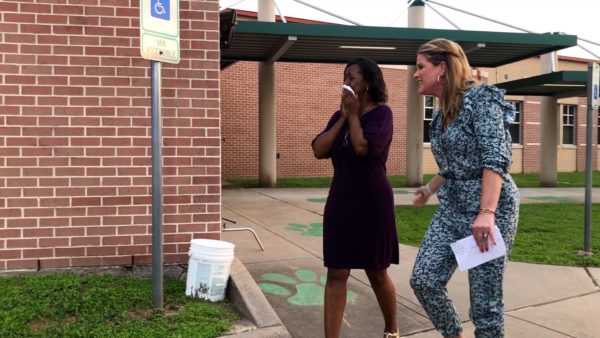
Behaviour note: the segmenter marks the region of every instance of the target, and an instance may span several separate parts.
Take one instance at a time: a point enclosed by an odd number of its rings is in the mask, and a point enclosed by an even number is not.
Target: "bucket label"
[[[225,264],[219,263],[210,263],[191,259],[188,268],[188,272],[186,290],[186,294],[193,297],[201,299],[207,299],[213,301],[218,301],[224,299],[230,268],[230,263]]]
[[[190,257],[187,274],[186,295],[202,299],[206,299],[212,301],[224,300],[232,261],[234,257],[233,253],[234,245],[230,243],[221,241],[205,239],[194,239],[191,244],[189,253]]]
[[[210,296],[218,296],[222,294],[224,294],[226,285],[226,280],[225,280],[221,278],[213,278],[212,281],[212,286],[210,292]]]

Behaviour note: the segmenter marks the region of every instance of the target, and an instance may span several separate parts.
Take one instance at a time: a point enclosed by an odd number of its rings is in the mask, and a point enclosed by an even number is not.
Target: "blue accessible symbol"
[[[593,98],[594,100],[598,99],[599,95],[598,88],[598,84],[594,84],[593,87]]]
[[[151,0],[151,4],[150,8],[151,12],[151,16],[154,17],[165,20],[169,21],[170,19],[170,0]]]

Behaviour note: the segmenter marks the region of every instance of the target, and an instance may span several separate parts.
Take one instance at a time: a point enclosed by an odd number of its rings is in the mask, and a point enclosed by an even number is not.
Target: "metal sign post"
[[[161,61],[172,63],[179,63],[179,0],[140,0],[140,45],[142,57],[150,60],[151,76],[151,127],[152,149],[152,281],[153,303],[154,307],[163,308],[163,262],[162,209],[162,169],[161,148],[162,144],[161,129]]]
[[[161,101],[160,90],[161,84],[160,77],[161,63],[156,61],[151,61],[151,126],[152,148],[152,279],[153,305],[158,308],[163,308],[163,283],[162,218],[162,170],[161,148],[162,144],[161,131],[161,120],[160,116]]]
[[[587,102],[586,143],[586,172],[585,179],[586,183],[585,188],[585,216],[584,239],[584,249],[582,254],[587,255],[592,255],[591,244],[591,210],[592,188],[592,152],[593,110],[598,109],[599,81],[599,65],[595,63],[589,63],[588,66]]]

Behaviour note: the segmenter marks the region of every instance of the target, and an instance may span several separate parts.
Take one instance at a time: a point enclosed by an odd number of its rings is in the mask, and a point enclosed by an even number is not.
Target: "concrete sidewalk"
[[[252,227],[266,248],[262,251],[250,231],[222,232],[222,239],[236,244],[235,253],[250,281],[235,277],[238,283],[252,284],[252,287],[243,287],[241,292],[250,289],[255,293],[243,299],[250,311],[266,311],[270,325],[266,331],[246,333],[238,337],[285,337],[289,333],[292,337],[303,338],[323,337],[323,289],[326,271],[322,259],[322,214],[328,189],[223,189],[223,217],[236,221],[227,227]],[[551,266],[509,262],[505,278],[505,317],[507,337],[600,337],[600,269]],[[413,294],[408,281],[417,251],[415,247],[400,245],[401,263],[390,267],[389,271],[396,285],[399,323],[401,335],[405,337],[439,337]],[[381,337],[384,325],[376,300],[363,271],[353,270],[348,285],[348,300],[342,330],[342,337]],[[541,189],[520,189],[522,203],[584,201],[584,188]],[[467,337],[473,337],[473,327],[468,320],[469,299],[467,273],[457,271],[450,282],[448,289],[463,320]],[[413,188],[395,189],[396,204],[411,204]],[[594,190],[595,199],[600,197],[600,190]],[[249,313],[246,318],[262,314]],[[268,302],[260,303],[265,296]],[[249,318],[254,322],[262,320]]]

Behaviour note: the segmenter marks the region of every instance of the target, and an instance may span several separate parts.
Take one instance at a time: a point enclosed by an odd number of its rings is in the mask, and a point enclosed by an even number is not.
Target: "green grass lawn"
[[[581,257],[577,255],[578,251],[583,250],[584,236],[584,204],[551,203],[551,204],[541,203],[539,204],[521,204],[520,211],[518,229],[512,251],[509,257],[511,261],[568,266],[589,266],[600,267],[600,220],[600,204],[594,204],[592,208],[592,222],[591,236],[592,252],[597,253],[590,257]],[[421,208],[415,208],[411,206],[396,206],[396,220],[400,243],[415,246],[419,245],[437,205],[428,205]]]
[[[277,178],[277,186],[281,188],[326,188],[330,186],[331,181],[331,177],[305,177],[301,178]],[[557,174],[557,187],[585,187],[585,173],[581,172],[562,172]],[[518,187],[539,187],[539,174],[533,173],[515,174],[512,175]],[[254,188],[258,187],[258,179],[235,179],[227,181],[236,186],[248,188]],[[405,177],[398,175],[391,175],[387,177],[394,188],[406,187]],[[592,176],[592,185],[595,187],[600,187],[600,171],[595,171]],[[429,181],[433,175],[432,174],[423,175],[423,182],[425,183]]]
[[[237,317],[233,309],[226,303],[212,303],[185,296],[185,283],[170,279],[164,279],[164,310],[154,309],[152,305],[152,279],[107,275],[85,275],[81,276],[71,273],[61,273],[46,275],[8,276],[0,277],[0,337],[217,337],[228,330]]]

